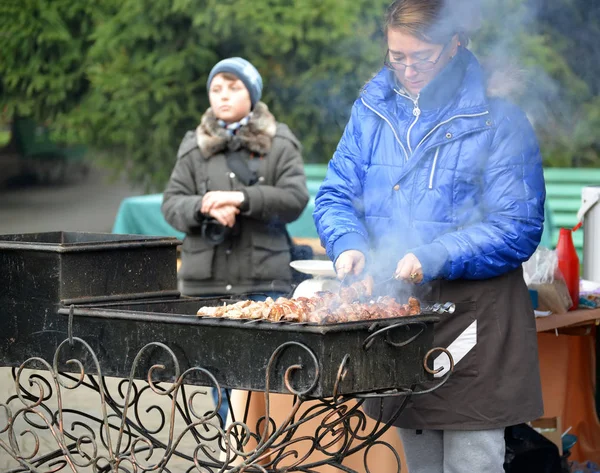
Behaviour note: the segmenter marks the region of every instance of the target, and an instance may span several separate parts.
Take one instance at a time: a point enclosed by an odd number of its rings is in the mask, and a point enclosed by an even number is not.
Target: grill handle
[[[406,396],[407,398],[414,395],[419,395],[428,394],[442,387],[448,380],[454,369],[454,361],[452,356],[447,349],[440,347],[434,347],[426,353],[423,362],[424,370],[431,374],[436,374],[440,372],[440,370],[432,370],[428,365],[429,358],[435,353],[438,352],[444,353],[449,358],[450,364],[450,368],[444,375],[436,385],[428,389],[421,391],[415,391],[416,385],[414,385],[409,388],[398,388],[381,392],[355,394],[354,397],[361,399],[377,398],[396,397]]]
[[[422,322],[411,320],[400,320],[398,323],[381,328],[370,335],[364,340],[362,348],[366,351],[369,350],[378,336],[384,334],[386,335],[386,343],[398,348],[405,346],[417,339],[427,328],[426,324]],[[403,342],[394,342],[389,339],[389,332],[400,327],[406,327],[412,325],[421,327],[420,328],[419,332]],[[372,329],[377,325],[375,323],[372,327]]]

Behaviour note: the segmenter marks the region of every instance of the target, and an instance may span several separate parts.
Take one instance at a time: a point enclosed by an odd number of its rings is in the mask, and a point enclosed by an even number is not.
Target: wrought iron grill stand
[[[435,348],[426,353],[423,363],[425,370],[433,375],[430,362],[433,352],[444,352],[450,359],[450,369],[432,389],[417,392],[413,386],[382,392],[337,396],[337,386],[348,375],[347,355],[338,368],[333,397],[314,399],[309,396],[319,377],[319,361],[309,347],[297,342],[283,343],[273,353],[266,368],[265,415],[254,425],[247,425],[251,393],[247,397],[244,418],[236,419],[232,409],[228,425],[217,414],[221,399],[214,409],[200,413],[195,399],[208,391],[196,385],[190,394],[186,390],[186,379],[195,376],[204,377],[207,386],[221,390],[219,384],[209,371],[201,367],[193,367],[182,372],[176,354],[166,345],[159,342],[149,343],[141,349],[133,362],[129,379],[121,379],[116,393],[109,390],[97,356],[85,340],[73,336],[71,312],[68,338],[59,345],[51,363],[39,357],[28,358],[19,368],[12,368],[16,393],[0,405],[0,452],[5,451],[20,465],[9,473],[26,472],[90,471],[99,472],[171,472],[234,473],[253,472],[284,473],[297,471],[311,473],[326,465],[345,472],[355,471],[343,465],[344,459],[353,454],[362,454],[365,468],[369,473],[369,457],[376,445],[388,449],[395,457],[400,472],[400,457],[391,445],[380,438],[399,416],[411,396],[429,393],[445,383],[453,369],[452,357],[443,348]],[[270,414],[270,382],[273,366],[283,352],[292,346],[305,350],[313,362],[312,366],[290,365],[285,371],[284,382],[292,400],[292,407],[287,418],[277,426]],[[367,428],[366,417],[360,408],[366,398],[402,397],[392,416],[384,421],[382,408],[373,428]],[[77,389],[99,395],[99,415],[68,408],[63,403],[64,392]],[[167,369],[165,363],[152,364],[142,387],[136,372],[141,358],[158,349],[171,360],[170,384],[157,380]],[[311,369],[313,384],[306,389],[298,390],[294,387],[294,372]],[[56,449],[47,453],[41,451],[40,436],[42,432],[51,434]],[[297,435],[299,427],[319,417],[320,423],[312,435]],[[389,326],[368,336],[362,347],[367,351],[375,338],[395,328]],[[161,407],[157,401],[144,409],[146,396],[168,401],[168,408]],[[143,415],[159,416],[159,425],[151,428]],[[65,356],[66,351],[78,348],[83,350],[81,358]],[[385,341],[397,347],[405,346],[415,340],[414,336],[402,342]],[[48,376],[25,372],[28,368],[47,370]],[[193,448],[182,449],[183,438],[193,439]],[[23,448],[24,437],[33,442],[33,447]],[[257,444],[250,449],[244,448],[251,439]],[[302,452],[297,447],[302,443],[310,446]],[[70,370],[58,368],[70,365]],[[177,466],[171,466],[176,458]]]

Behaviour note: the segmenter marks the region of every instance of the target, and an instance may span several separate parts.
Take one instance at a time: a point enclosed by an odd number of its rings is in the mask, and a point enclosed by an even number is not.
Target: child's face
[[[249,114],[251,110],[251,101],[249,93],[242,81],[238,79],[232,80],[225,77],[221,74],[217,74],[212,80],[209,91],[209,99],[211,107],[217,118],[229,123],[237,122]]]

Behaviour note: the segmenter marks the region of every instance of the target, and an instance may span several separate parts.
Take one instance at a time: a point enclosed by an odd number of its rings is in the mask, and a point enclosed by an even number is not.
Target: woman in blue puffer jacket
[[[383,69],[367,83],[353,107],[351,117],[328,168],[326,178],[316,198],[314,217],[321,240],[341,279],[347,274],[359,275],[367,271],[381,281],[395,275],[395,294],[406,297],[408,291],[426,300],[457,302],[457,313],[443,316],[436,326],[434,345],[449,349],[456,367],[446,384],[432,394],[413,397],[402,415],[394,423],[399,427],[411,473],[474,472],[499,473],[503,471],[505,427],[537,418],[543,413],[534,315],[520,265],[534,253],[542,235],[545,192],[540,152],[534,132],[524,113],[512,103],[489,95],[480,63],[466,47],[468,42],[457,15],[441,0],[397,0],[388,9],[385,26],[388,48]],[[366,411],[377,418],[381,402],[388,416],[402,399],[372,402]],[[434,360],[434,367],[449,369],[448,357],[441,355]]]

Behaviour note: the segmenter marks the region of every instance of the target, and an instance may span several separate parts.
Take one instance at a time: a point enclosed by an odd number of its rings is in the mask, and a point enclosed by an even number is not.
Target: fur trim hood
[[[207,159],[216,154],[227,149],[234,151],[243,148],[260,155],[265,155],[270,151],[273,139],[276,133],[277,125],[276,121],[265,103],[259,102],[255,107],[251,118],[248,124],[239,129],[237,133],[232,136],[223,128],[219,124],[214,113],[210,107],[203,116],[200,124],[196,130],[196,140],[202,154]]]

